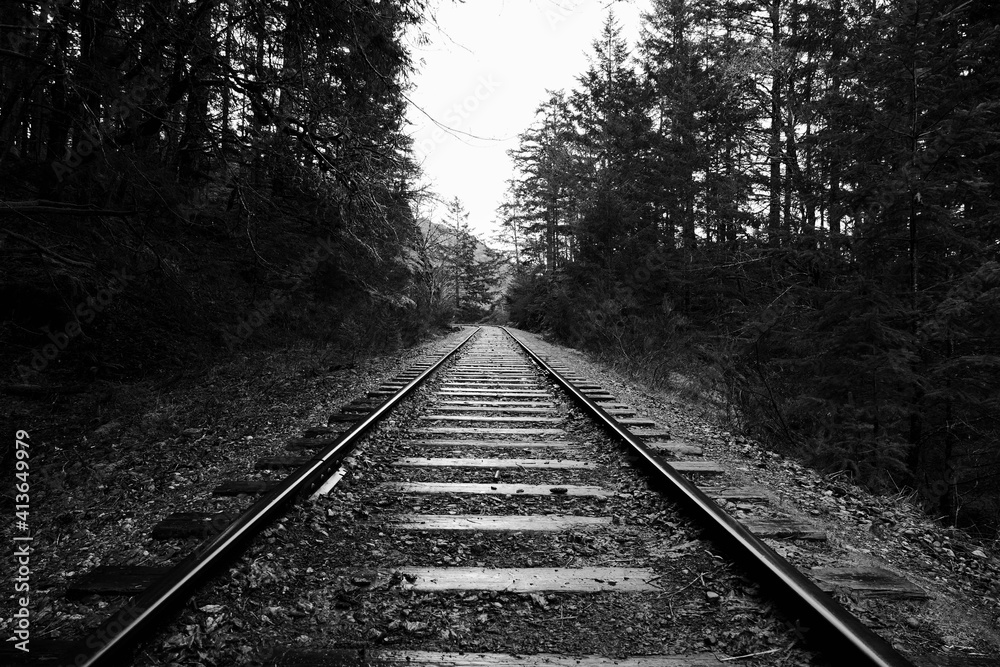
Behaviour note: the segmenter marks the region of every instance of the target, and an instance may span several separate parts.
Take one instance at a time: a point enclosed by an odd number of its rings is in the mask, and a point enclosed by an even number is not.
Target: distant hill
[[[430,236],[430,242],[440,244],[445,247],[451,245],[454,241],[454,233],[448,225],[424,219],[418,221],[418,226],[425,237]],[[503,263],[499,268],[497,280],[490,287],[491,300],[495,305],[505,293],[512,279],[513,273],[508,263]],[[473,234],[475,242],[474,258],[476,262],[486,262],[497,255],[491,255],[491,251],[497,252]],[[438,267],[444,262],[439,262]]]
[[[452,244],[453,232],[449,226],[429,220],[424,219],[417,222],[418,226],[424,235],[432,234],[439,238],[441,243],[448,245]],[[476,242],[475,253],[475,258],[477,262],[485,261],[489,258],[488,251],[489,247],[482,242],[483,241],[473,234]]]

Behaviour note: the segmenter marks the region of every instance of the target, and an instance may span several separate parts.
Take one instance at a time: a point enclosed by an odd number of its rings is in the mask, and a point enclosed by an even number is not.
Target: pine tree
[[[552,274],[565,260],[564,238],[568,235],[577,214],[578,201],[574,199],[583,189],[583,163],[575,152],[571,140],[575,131],[570,118],[568,106],[563,93],[551,93],[549,99],[537,111],[538,123],[519,136],[519,147],[510,153],[520,176],[512,182],[511,192],[517,211],[516,215],[525,232],[534,242],[525,250],[539,254],[547,271]]]
[[[649,223],[643,201],[645,194],[640,187],[644,180],[649,138],[649,121],[646,112],[647,93],[630,62],[630,51],[613,14],[609,12],[599,38],[594,41],[590,67],[579,79],[579,87],[570,95],[569,103],[576,131],[572,136],[576,151],[582,156],[585,179],[578,184],[583,187],[578,196],[585,202],[575,234],[581,253],[581,260],[610,276],[613,268],[613,258],[638,231]]]
[[[447,232],[443,241],[443,262],[446,268],[455,313],[458,317],[479,319],[491,309],[500,269],[505,260],[501,256],[487,248],[471,231],[468,222],[469,215],[458,196],[447,203],[445,228]]]

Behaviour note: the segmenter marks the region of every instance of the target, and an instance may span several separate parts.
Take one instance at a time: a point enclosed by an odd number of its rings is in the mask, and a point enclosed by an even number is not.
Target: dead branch
[[[29,200],[25,201],[16,201],[0,202],[0,213],[15,213],[19,214],[36,213],[41,213],[67,215],[98,216],[104,215],[124,217],[134,215],[138,212],[136,211],[105,209],[98,209],[85,205],[74,204],[45,200]]]
[[[94,268],[94,264],[87,262],[68,258],[44,246],[29,238],[14,232],[0,228],[0,233],[31,246],[43,254],[63,263],[84,268]]]

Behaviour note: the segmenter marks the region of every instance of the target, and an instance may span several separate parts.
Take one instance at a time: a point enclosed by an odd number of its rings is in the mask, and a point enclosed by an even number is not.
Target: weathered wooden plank
[[[454,376],[503,377],[518,377],[533,376],[537,373],[538,369],[534,367],[515,364],[504,364],[500,363],[494,368],[479,366],[456,366],[451,368],[446,374],[450,377]]]
[[[554,407],[520,407],[516,406],[508,407],[499,404],[497,405],[484,406],[442,405],[436,405],[435,409],[442,412],[477,413],[488,412],[495,413],[528,414],[552,414]]]
[[[342,412],[329,415],[328,420],[328,424],[357,422],[363,418],[363,416],[355,413],[345,413]]]
[[[592,517],[569,515],[516,515],[504,516],[403,514],[389,518],[393,528],[408,530],[453,531],[549,532],[604,527],[611,525],[611,517]]]
[[[65,595],[69,598],[78,598],[90,595],[101,595],[110,596],[135,595],[141,593],[159,578],[165,575],[170,569],[169,567],[139,566],[121,566],[103,565],[95,568],[89,572],[74,579],[67,588]]]
[[[516,383],[493,381],[485,382],[467,383],[443,382],[438,387],[439,390],[465,390],[480,391],[484,390],[495,391],[544,391],[544,388],[539,386],[535,383]]]
[[[467,371],[451,371],[444,375],[444,381],[466,382],[493,381],[520,382],[537,382],[541,381],[539,376],[536,371],[529,369],[506,369],[493,372],[469,370]]]
[[[193,537],[198,537],[202,538],[219,533],[236,517],[225,513],[191,512],[178,512],[169,515],[154,526],[151,532],[151,537],[155,540],[178,539]]]
[[[581,485],[553,484],[546,485],[528,484],[495,483],[491,484],[427,482],[386,482],[380,485],[381,490],[388,492],[419,494],[475,494],[498,495],[578,496],[609,497],[615,494],[600,487]]]
[[[873,597],[893,599],[926,599],[930,597],[925,591],[906,579],[890,571],[875,567],[853,566],[855,567],[833,567],[813,568],[807,572],[820,588],[828,592],[840,589],[846,589],[862,597]]]
[[[344,405],[340,408],[342,412],[367,413],[372,411],[379,407],[382,403],[375,403],[364,401],[359,401]]]
[[[659,592],[663,590],[651,583],[657,578],[651,568],[590,567],[586,568],[494,568],[472,567],[419,567],[401,566],[396,568],[373,569],[345,568],[336,571],[332,583],[333,587],[354,590],[390,589],[424,591],[487,590],[509,592]]]
[[[480,392],[484,391],[495,392],[544,392],[546,388],[533,383],[510,384],[508,383],[482,382],[484,383],[463,383],[459,384],[451,383],[442,383],[436,388],[440,391],[469,391]]]
[[[505,397],[528,397],[551,398],[551,394],[544,391],[512,390],[501,390],[489,388],[481,389],[440,389],[436,393],[443,396],[482,396]]]
[[[655,442],[646,442],[647,446],[656,451],[661,451],[668,452],[675,455],[703,456],[703,446],[692,444],[681,441],[675,442]]]
[[[471,439],[467,440],[457,440],[441,439],[439,440],[415,440],[405,441],[404,444],[423,447],[477,447],[503,449],[520,449],[524,450],[537,449],[568,450],[578,447],[569,441],[528,441],[520,442],[516,441],[482,440]]]
[[[816,525],[808,522],[798,521],[788,517],[756,518],[740,519],[747,528],[760,537],[766,537],[784,539],[800,539],[812,541],[827,541],[827,531]]]
[[[458,388],[465,387],[479,388],[483,385],[495,385],[514,388],[533,388],[537,387],[537,382],[533,379],[525,379],[521,380],[509,379],[496,379],[468,380],[447,380],[441,381],[441,388],[454,387]]]
[[[454,365],[453,368],[462,369],[468,369],[472,368],[482,370],[491,370],[498,367],[532,368],[533,364],[523,357],[516,355],[491,354],[489,355],[474,355],[465,357]]]
[[[518,423],[559,423],[564,420],[560,417],[546,417],[542,416],[534,417],[508,416],[453,415],[436,414],[424,415],[421,419],[425,421],[452,421],[475,422]]]
[[[16,647],[14,642],[3,642],[0,646],[0,665],[7,667],[63,667],[68,664],[73,664],[75,656],[89,652],[83,640],[61,640],[49,639],[31,635],[29,647],[31,651],[23,651]]]
[[[629,431],[636,436],[641,437],[644,441],[647,439],[669,439],[671,435],[670,431],[663,429],[651,429],[629,428]]]
[[[496,367],[482,363],[470,364],[457,363],[448,372],[478,372],[482,373],[503,372],[509,372],[513,369],[518,371],[525,370],[535,370],[534,366],[517,359],[510,361],[498,360]]]
[[[453,435],[457,434],[480,435],[496,434],[533,436],[538,435],[566,435],[565,431],[557,428],[490,428],[468,427],[417,427],[410,429],[412,432],[439,435]]]
[[[686,461],[668,461],[669,465],[679,472],[690,474],[712,475],[727,472],[727,469],[715,461],[708,460]]]
[[[716,500],[734,502],[748,502],[767,503],[770,501],[770,497],[762,487],[702,487],[701,490],[710,497]]]
[[[641,417],[635,417],[633,418],[621,418],[615,419],[620,423],[628,427],[658,428],[658,424],[652,419]]]
[[[244,494],[255,495],[261,495],[267,492],[277,485],[278,481],[268,480],[233,480],[222,483],[213,490],[213,495],[222,496],[231,496]]]
[[[981,654],[975,655],[969,655],[962,653],[941,654],[937,655],[926,653],[920,656],[923,662],[921,667],[997,667],[997,660],[996,656],[989,656]]]
[[[555,403],[543,401],[530,401],[508,400],[504,401],[464,400],[442,400],[437,403],[438,407],[444,409],[442,406],[468,406],[478,409],[486,407],[550,408],[551,409],[555,407]]]
[[[279,649],[270,649],[269,655],[275,656],[266,664],[276,667],[385,667],[405,666],[424,667],[723,667],[732,663],[721,662],[713,654],[663,655],[652,655],[620,658],[542,653],[528,655],[520,654],[516,655],[478,652],[456,653],[371,648],[361,649],[331,649],[323,651],[309,651],[301,649]]]
[[[299,467],[312,460],[311,457],[303,456],[272,456],[258,459],[255,465],[255,469],[260,470],[294,469]]]
[[[521,376],[531,376],[537,373],[537,369],[521,364],[499,364],[494,368],[460,366],[456,365],[447,371],[448,376],[463,374],[472,374],[490,377],[503,374],[513,374]]]
[[[438,467],[483,468],[514,468],[537,469],[595,469],[593,462],[561,459],[491,458],[438,458],[406,457],[393,462],[394,466]]]
[[[519,384],[532,384],[537,385],[544,381],[535,373],[530,371],[524,372],[513,372],[505,374],[480,374],[454,375],[450,374],[442,379],[442,383],[447,384],[467,384],[490,383]]]
[[[288,450],[293,451],[324,448],[336,442],[336,438],[308,437],[303,437],[299,438],[290,438],[285,447]]]

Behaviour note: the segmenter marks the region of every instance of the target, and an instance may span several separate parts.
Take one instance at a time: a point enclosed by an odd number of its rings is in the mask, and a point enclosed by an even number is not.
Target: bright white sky
[[[424,46],[410,45],[418,70],[413,78],[408,115],[417,159],[421,161],[426,183],[444,201],[459,197],[470,213],[469,224],[482,237],[492,237],[496,212],[513,172],[513,163],[505,152],[517,146],[517,136],[533,123],[535,110],[548,96],[545,91],[575,88],[577,77],[587,70],[591,44],[598,37],[609,9],[613,11],[631,48],[639,36],[640,13],[648,9],[648,0],[469,0],[461,5],[452,0],[440,0],[435,13],[436,21],[424,25],[431,42]],[[438,205],[434,220],[444,219],[444,206]],[[445,128],[439,127],[413,105],[417,105]]]

